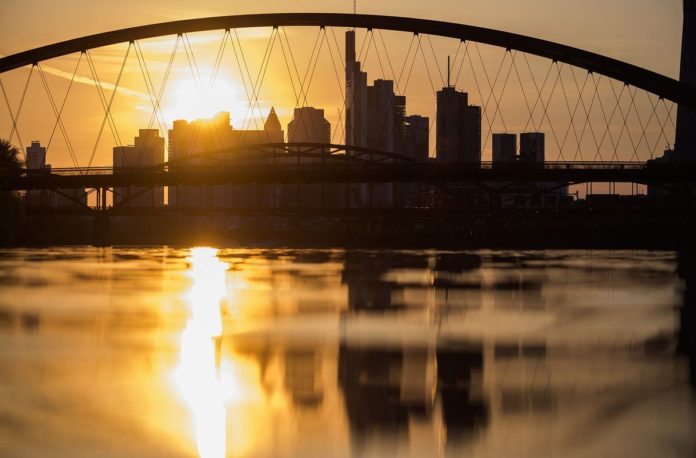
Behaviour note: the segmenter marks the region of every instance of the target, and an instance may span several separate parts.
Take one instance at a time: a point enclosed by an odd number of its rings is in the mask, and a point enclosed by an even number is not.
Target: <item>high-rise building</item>
[[[379,79],[374,81],[373,85],[367,87],[367,109],[368,123],[367,146],[371,148],[383,151],[394,152],[394,130],[395,124],[394,120],[395,116],[393,81]]]
[[[393,100],[393,146],[393,152],[400,154],[405,154],[406,149],[405,145],[406,137],[405,139],[406,119],[406,96],[394,95]]]
[[[427,160],[429,156],[429,118],[417,115],[405,116],[404,133],[404,154],[409,157],[420,160]]]
[[[25,195],[25,203],[27,207],[60,208],[75,208],[87,205],[87,194],[83,188],[71,188],[69,189],[43,190],[29,190]],[[51,173],[51,165],[46,163],[47,155],[47,148],[42,146],[39,141],[32,141],[31,146],[26,148],[26,165],[28,175]]]
[[[543,165],[545,160],[545,137],[544,133],[538,132],[529,132],[520,134],[520,161],[526,163],[531,163]]]
[[[346,56],[346,93],[345,108],[346,144],[349,145],[362,147],[367,146],[367,128],[368,124],[367,113],[367,74],[361,71],[361,63],[356,60],[355,30],[348,30],[345,36]]]
[[[346,187],[342,184],[303,184],[289,185],[281,185],[280,199],[282,206],[290,208],[301,207],[307,208],[334,207],[345,206]],[[311,107],[303,107],[294,109],[293,118],[288,125],[288,143],[330,143],[331,135],[331,125],[324,115],[324,110]],[[298,160],[302,163],[320,162],[321,158],[303,157]]]
[[[189,165],[214,164],[232,157],[232,148],[246,145],[284,142],[284,134],[274,109],[272,107],[262,129],[250,130],[234,129],[230,121],[230,113],[222,112],[210,119],[199,119],[194,121],[178,120],[174,121],[173,128],[169,130],[169,156],[170,170],[183,170]],[[169,207],[195,207],[199,206],[218,207],[253,207],[262,206],[266,207],[274,205],[275,199],[273,187],[264,185],[213,185],[209,186],[169,186]]]
[[[493,149],[492,154],[493,168],[497,165],[514,163],[516,161],[517,149],[517,134],[501,133],[494,133],[492,136]]]
[[[26,168],[30,170],[40,170],[49,168],[50,170],[50,165],[46,165],[46,147],[42,147],[40,141],[32,141],[31,146],[26,148]]]
[[[683,0],[683,22],[680,71],[680,81],[691,86],[696,86],[696,0]],[[678,106],[675,144],[676,160],[696,160],[696,113],[691,107]]]
[[[155,166],[165,163],[165,149],[164,138],[160,136],[158,129],[139,129],[139,135],[134,138],[134,145],[113,147],[113,166],[115,174],[127,172],[129,167]],[[129,207],[155,207],[164,205],[164,187],[143,187],[114,187],[114,204]]]
[[[330,143],[331,131],[330,123],[324,118],[324,110],[311,107],[294,108],[293,118],[288,125],[288,143]]]
[[[437,92],[436,144],[436,154],[438,159],[449,162],[481,163],[481,107],[468,105],[468,96],[467,92],[461,92],[452,87],[446,87]]]
[[[26,157],[25,161],[28,174],[50,173],[51,169],[50,165],[46,163],[46,148],[41,146],[40,141],[32,141],[31,146],[26,148]],[[27,207],[52,207],[52,196],[49,190],[28,190],[25,195],[25,203]]]

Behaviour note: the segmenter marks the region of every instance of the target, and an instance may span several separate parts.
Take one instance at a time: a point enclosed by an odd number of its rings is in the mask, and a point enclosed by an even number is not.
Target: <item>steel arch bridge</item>
[[[0,58],[0,75],[28,66],[37,67],[44,61],[76,53],[85,54],[96,48],[122,43],[133,44],[145,39],[166,36],[182,36],[195,32],[266,27],[274,28],[304,26],[324,28],[337,27],[393,31],[455,39],[462,43],[479,43],[539,57],[586,71],[585,84],[590,75],[600,75],[634,89],[631,99],[633,104],[637,88],[655,97],[646,127],[655,116],[658,102],[668,101],[696,112],[696,88],[663,75],[614,59],[576,48],[519,34],[455,23],[399,17],[355,14],[280,13],[215,17],[169,22],[117,30],[60,42]],[[696,174],[691,173],[691,166],[650,168],[640,161],[557,161],[540,168],[520,170],[495,169],[485,164],[480,168],[463,165],[447,165],[419,162],[399,154],[348,145],[290,144],[271,143],[263,145],[246,145],[243,149],[257,154],[251,162],[258,161],[260,156],[291,159],[310,158],[310,164],[301,173],[296,167],[291,176],[287,165],[247,164],[245,182],[384,182],[421,181],[506,183],[512,180],[527,182],[626,182],[656,185],[675,183],[692,183]],[[168,185],[185,182],[217,184],[239,182],[242,178],[230,170],[201,167],[178,176],[172,171],[175,160],[158,166],[115,173],[107,168],[91,168],[79,167],[53,170],[50,174],[28,174],[14,179],[5,187],[15,189],[68,189],[74,187],[85,187],[104,190],[116,186]],[[574,109],[568,104],[571,123],[580,105],[589,122],[590,115],[583,99],[585,91],[584,84]],[[545,112],[543,92],[535,82],[537,99],[532,109],[524,95],[532,119],[539,101]],[[620,105],[623,88],[614,108],[623,117],[624,127],[631,112],[630,105],[625,115]],[[22,104],[14,113],[6,100],[12,120],[12,133],[16,128]],[[345,162],[354,162],[361,167],[336,167],[336,157]],[[491,84],[486,106],[492,97],[497,106],[496,83]],[[608,131],[615,114],[609,118],[602,108]],[[61,114],[53,104],[57,126],[61,123]],[[643,128],[643,122],[634,103],[633,108]],[[324,159],[331,163],[318,166],[315,161]],[[577,145],[578,149],[587,126],[586,122]],[[508,76],[515,64],[513,55]],[[665,119],[661,131],[665,137]]]
[[[440,36],[466,41],[473,41],[535,55],[598,73],[644,90],[660,97],[696,110],[696,88],[660,74],[614,59],[587,51],[553,42],[503,31],[455,23],[412,18],[374,15],[326,13],[277,13],[273,14],[239,15],[183,20],[129,28],[78,38],[14,54],[0,59],[0,73],[65,55],[105,46],[156,37],[212,30],[290,26],[346,27],[397,31]]]

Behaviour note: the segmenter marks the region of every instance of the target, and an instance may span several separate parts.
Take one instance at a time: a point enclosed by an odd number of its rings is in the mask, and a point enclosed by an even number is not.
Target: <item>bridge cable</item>
[[[482,113],[488,127],[488,132],[485,134],[489,135],[493,130],[491,121],[485,109],[483,109],[484,99],[483,95],[473,63],[471,56],[471,54],[468,49],[468,41],[467,45],[467,49],[465,49],[465,53],[464,58],[468,58],[469,66],[471,68],[472,74],[474,81],[481,103],[482,109]]]
[[[574,107],[575,108],[571,109],[571,104],[565,86],[563,82],[563,78],[561,76],[560,82],[564,97],[566,107],[568,112],[569,118],[569,124],[567,128],[561,144],[561,149],[559,153],[560,156],[559,159],[565,161],[565,156],[563,153],[563,148],[564,148],[571,130],[573,133],[576,140],[576,144],[579,144],[577,130],[574,123],[575,115],[580,103],[579,98]]]
[[[611,124],[613,121],[617,111],[618,111],[618,102],[615,91],[614,92],[613,84],[611,79],[607,79],[609,85],[611,89],[614,96],[615,103],[607,125],[608,131],[611,127]],[[610,131],[609,131],[610,139],[612,142],[612,155],[609,159],[613,159],[613,156],[616,155],[620,142],[621,132],[619,132],[619,136],[614,140],[613,134],[612,136]],[[622,88],[621,95],[624,93]],[[622,87],[625,88],[625,86]]]
[[[495,108],[491,122],[492,125],[495,121],[497,116],[500,116],[504,131],[508,133],[508,129],[504,119],[502,110],[500,107],[509,79],[514,61],[514,57],[511,51],[507,50],[503,56],[498,73],[501,71],[504,61],[509,53],[511,56],[511,62],[505,76],[500,94],[496,98],[495,91],[495,86],[497,85],[498,75],[496,75],[496,78],[491,87],[491,93],[495,104]],[[486,148],[491,135],[489,134],[484,139],[482,147],[482,152]],[[476,46],[480,59],[481,57],[479,48]],[[484,73],[487,77],[487,72],[484,64]],[[485,106],[487,107],[490,101],[490,96]],[[490,80],[488,80],[488,81],[490,85]]]
[[[560,68],[557,62],[552,62],[552,66],[555,66],[557,71],[555,79],[545,103],[544,104],[543,97],[543,86],[539,92],[543,109],[543,115],[539,125],[540,128],[543,123],[544,116],[547,121],[560,155],[561,147],[557,132],[552,123],[549,114],[549,108],[552,99],[556,91],[556,89],[561,78],[561,73]]]
[[[331,137],[331,142],[335,144],[335,136],[338,132],[340,127],[342,133],[339,139],[339,143],[344,143],[345,135],[345,127],[343,121],[343,111],[345,107],[345,99],[344,84],[342,84],[339,69],[343,69],[342,74],[345,75],[345,64],[336,64],[333,51],[331,40],[329,40],[328,48],[330,55],[333,69],[341,98],[341,102],[339,105],[336,127]],[[335,34],[333,28],[330,29],[335,42]],[[339,63],[341,56],[339,51]]]
[[[446,83],[445,79],[442,72],[435,53],[433,45],[432,44],[431,37],[428,33],[428,35],[426,35],[433,58],[436,64],[436,69],[437,69],[441,79],[442,87],[445,87]]]
[[[580,154],[581,161],[584,160],[582,153],[582,143],[588,124],[589,124],[591,134],[593,138],[596,147],[598,146],[594,132],[594,130],[590,122],[590,114],[598,91],[593,91],[593,96],[591,100],[589,110],[587,107],[584,99],[584,95],[591,72],[587,71],[582,87],[579,86],[573,67],[569,67],[571,72],[575,86],[578,91],[578,96],[579,104],[581,105],[586,118],[581,131],[573,161],[577,160],[577,155]]]
[[[31,66],[25,85],[23,89],[19,104],[16,112],[13,114],[9,101],[9,99],[5,91],[4,84],[2,87],[2,91],[5,98],[6,104],[11,116],[12,122],[12,127],[10,135],[8,137],[8,141],[11,143],[14,137],[15,130],[18,138],[18,140],[22,146],[24,144],[21,138],[19,131],[18,124],[21,113],[28,90],[29,84],[31,80],[35,66]]]
[[[655,150],[653,146],[651,149],[650,143],[648,139],[648,130],[654,119],[656,124],[657,122],[657,127],[659,127],[659,120],[657,116],[657,103],[654,104],[650,93],[644,91],[647,99],[652,109],[651,113],[646,123],[643,133],[642,137],[646,145],[650,159],[653,159]],[[658,133],[657,138],[658,143],[660,138]]]
[[[669,117],[665,116],[663,121],[658,123],[660,129],[660,133],[657,137],[654,145],[651,151],[656,151],[660,140],[664,138],[667,144],[668,149],[671,143],[667,137],[665,133],[665,128]],[[660,103],[660,102],[665,100],[661,98],[655,103],[655,107],[656,111]],[[665,106],[665,110],[667,110],[666,105]]]
[[[109,103],[106,98],[101,82],[98,77],[95,66],[88,51],[84,51],[87,57],[87,61],[93,78],[97,84],[95,86],[103,109],[105,113],[105,121],[107,121],[115,143],[120,147],[122,144],[115,127],[115,122],[109,110]],[[131,45],[129,43],[129,51]],[[99,135],[101,136],[101,131]]]
[[[636,115],[640,128],[644,131],[643,123],[637,108],[635,104],[635,98],[638,91],[638,87],[634,87],[633,90],[631,100],[631,104],[629,107],[627,114],[627,119],[630,115],[631,107]],[[629,128],[629,137],[631,138],[631,142],[634,149],[631,159],[635,158],[638,162],[640,160],[638,156],[638,149],[640,145],[640,139],[634,143],[635,140]],[[629,86],[629,93],[631,93],[631,89]]]
[[[386,55],[386,60],[396,87],[397,94],[406,95],[400,91],[399,85],[396,76],[389,54],[386,44],[383,37],[382,30],[378,28],[378,34],[382,45]]]
[[[110,99],[106,108],[106,112],[104,120],[103,120],[88,164],[88,168],[91,167],[103,130],[106,120],[110,118],[113,123],[113,133],[117,142],[118,146],[122,146],[111,112],[111,107],[119,86],[131,47],[131,43],[129,43],[123,62],[119,71],[117,79]],[[88,51],[86,51],[87,59],[91,64],[90,66],[93,70],[93,74],[98,84],[98,87],[101,93],[103,91],[102,86],[97,77],[96,70]]]
[[[468,46],[468,42],[464,40],[460,40],[456,51],[455,56],[452,62],[452,69],[458,68],[457,74],[456,74],[454,82],[454,86],[456,87],[460,76],[464,61],[464,55],[462,55],[462,59],[458,67],[456,65],[457,60],[459,55],[461,51],[462,45],[464,43],[465,52]]]
[[[621,139],[623,137],[623,133],[627,125],[627,120],[620,105],[620,101],[623,97],[623,94],[627,85],[622,84],[622,88],[618,96],[616,95],[616,91],[612,80],[609,80],[611,89],[613,94],[616,101],[616,104],[614,109],[614,113],[618,110],[623,120],[623,124],[621,127],[612,156],[609,162],[614,162],[614,160],[618,161],[618,157],[617,152],[620,145]],[[613,119],[613,116],[609,119]]]
[[[429,68],[429,66],[422,47],[422,41],[419,35],[417,46],[417,51],[419,51],[426,71],[433,95],[436,97],[437,93]],[[429,136],[431,135],[436,122],[437,117],[435,115],[429,124]],[[414,54],[414,64],[415,62],[415,58],[416,54]],[[437,59],[435,65],[437,68]],[[451,100],[452,104],[454,101],[452,98]],[[434,152],[437,153],[437,151]]]
[[[405,94],[411,78],[412,73],[418,53],[418,48],[420,44],[420,36],[418,35],[418,39],[414,41],[416,41],[416,46],[407,75],[403,90]],[[409,54],[407,54],[407,58],[409,58]],[[414,40],[416,36],[414,33]],[[410,53],[410,47],[409,50]]]
[[[512,61],[515,72],[522,94],[525,105],[529,113],[529,117],[526,124],[524,129],[521,131],[525,132],[528,125],[529,125],[530,121],[534,124],[533,119],[533,110],[529,102],[526,92],[522,83],[521,78],[518,67],[515,62],[515,56],[517,55],[517,51],[513,51]]]
[[[402,65],[397,82],[397,86],[401,82],[406,66],[409,60],[411,50],[413,46],[413,44],[417,35],[416,34],[412,34],[411,41]],[[402,92],[404,94],[406,93],[406,89],[405,86]]]
[[[391,76],[394,82],[396,93],[405,97],[405,93],[400,88],[400,83],[394,70],[386,43],[385,43],[381,29],[378,30],[379,39],[386,56],[388,67],[391,72]],[[405,122],[406,112],[404,112],[404,119],[401,125],[397,126],[398,139],[399,143],[394,145],[394,150],[402,154],[405,154],[406,143],[405,132]],[[417,145],[415,136],[411,138],[415,152]],[[430,148],[428,144],[426,148]]]
[[[245,131],[252,122],[258,127],[255,116],[256,109],[261,113],[258,99],[270,58],[277,34],[277,29],[273,28],[271,32],[262,60],[261,65],[257,74],[255,81],[252,80],[247,64],[244,52],[236,30],[234,31],[237,38],[241,56],[249,76],[252,92],[252,96],[249,101],[249,105],[246,115],[248,117],[251,110],[251,118],[245,120],[243,127]]]
[[[61,132],[63,136],[71,158],[75,167],[79,169],[79,165],[78,164],[68,136],[60,117],[60,113],[54,99],[49,87],[43,71],[39,63],[36,64],[42,84],[46,92],[51,107],[56,118],[56,125],[60,126]],[[46,148],[46,152],[48,152],[48,145]],[[55,133],[55,126],[54,131]]]
[[[496,109],[491,120],[491,128],[493,125],[497,115],[500,110],[499,103],[499,98],[496,96],[495,91],[501,72],[509,51],[506,50],[500,63],[494,79],[492,83],[484,61],[482,57],[478,43],[474,42],[474,46],[476,50],[484,72],[484,75],[491,91],[483,107],[484,112],[488,110],[488,106],[492,97],[496,107]],[[505,78],[503,88],[501,92],[501,98],[502,96],[512,67],[510,67]],[[500,118],[503,124],[503,129],[507,132],[508,130],[501,112]],[[485,142],[483,147],[485,149]]]
[[[603,104],[601,95],[598,97],[600,109],[604,120],[607,126],[601,138],[599,143],[597,152],[593,158],[593,161],[597,159],[598,155],[601,161],[603,161],[601,150],[608,132],[613,147],[613,137],[610,131],[610,126],[606,116],[606,111]],[[593,83],[596,93],[599,94],[599,83],[601,80],[602,75],[599,75],[596,80],[594,74],[591,74]]]
[[[300,76],[300,73],[297,66],[297,61],[292,50],[292,46],[289,40],[287,33],[283,27],[283,34],[285,38],[292,67],[290,65],[287,59],[281,36],[281,46],[288,73],[294,88],[294,77],[292,71],[294,69],[298,80],[299,92],[295,91],[296,99],[294,108],[298,108],[306,105],[308,88],[304,89],[308,73],[312,65],[318,42],[322,32],[322,28],[320,28],[315,39],[307,68],[304,73],[304,78]],[[306,121],[303,116],[300,120],[303,130],[306,136]],[[317,136],[316,128],[313,117],[311,121],[314,134]],[[288,124],[288,140],[290,140],[290,132],[289,130],[290,124]],[[300,160],[298,156],[298,161]],[[317,61],[318,63],[318,54]],[[294,121],[294,112],[293,119]]]
[[[155,118],[157,118],[159,129],[166,144],[167,138],[166,123],[163,118],[160,107],[161,101],[161,93],[158,95],[148,69],[144,55],[138,41],[135,41],[135,51],[139,66],[145,82],[151,104],[152,104],[153,112],[148,123],[147,131],[151,131]],[[147,147],[151,136],[148,134],[138,153],[137,160],[135,165],[141,165],[142,156]],[[168,73],[170,67],[168,67],[162,85],[162,89],[166,84]],[[178,43],[179,37],[177,36],[175,47],[178,47]]]
[[[384,69],[378,47],[376,41],[374,37],[374,32],[370,30],[371,37],[370,46],[374,47],[377,57],[382,79],[386,79],[386,73]],[[368,51],[369,53],[369,48]]]
[[[182,41],[189,68],[194,79],[196,86],[199,90],[205,88],[205,85],[195,58],[195,54],[187,34],[182,34]],[[201,122],[196,122],[194,130],[189,141],[188,153],[190,153],[195,145],[203,125]],[[211,136],[215,141],[219,147],[221,144],[221,136],[219,126],[213,122],[211,132],[212,132]],[[225,37],[223,34],[223,41],[225,41]]]
[[[49,150],[58,125],[58,119],[61,119],[62,130],[65,130],[64,126],[62,122],[62,115],[69,95],[80,65],[82,60],[82,53],[80,53],[78,59],[75,69],[71,78],[67,89],[59,110],[58,117],[57,121],[53,128],[46,147],[47,153]],[[68,147],[70,153],[77,168],[79,169],[79,164],[75,153],[71,143],[67,137],[65,140]]]
[[[522,53],[528,70],[531,76],[537,96],[535,101],[531,109],[534,114],[540,101],[542,104],[542,109],[545,109],[542,95],[544,88],[545,88],[555,62],[551,61],[541,86],[539,86],[529,63],[526,53]],[[542,125],[544,120],[544,111],[542,111],[542,115],[538,124],[536,124],[532,115],[531,121],[532,127],[535,131],[540,131]],[[529,125],[529,119],[521,131],[526,132]]]
[[[295,101],[296,107],[298,102],[301,96],[295,86],[295,79],[293,75],[285,48],[285,44],[284,43],[281,34],[280,40],[281,50],[285,64],[290,80],[291,87]]]
[[[672,128],[672,129],[676,130],[676,125],[674,120],[672,116],[672,113],[677,105],[676,103],[672,102],[672,103],[671,107],[667,110],[667,116],[671,124]],[[666,110],[666,103],[663,97],[663,105],[664,103]]]
[[[635,114],[641,129],[641,138],[640,136],[637,142],[636,145],[635,157],[637,161],[641,161],[638,155],[638,149],[640,148],[641,142],[645,143],[648,149],[648,153],[652,156],[649,145],[646,138],[647,134],[647,130],[654,114],[654,109],[644,126],[642,118],[639,113],[634,101],[632,104],[633,108]],[[644,91],[641,91],[645,93],[648,98],[648,102],[651,103],[651,101],[648,93]],[[639,89],[636,87],[634,90],[634,99]]]
[[[613,119],[616,109],[616,105],[612,112],[611,117],[607,118],[606,111],[602,98],[603,97],[599,97],[600,106],[606,126],[605,131],[600,141],[600,149],[604,143],[605,139],[608,134],[613,151],[616,151],[617,146],[614,140],[613,135],[611,131],[611,123]],[[593,74],[593,81],[595,81],[595,85],[598,91],[599,86],[599,82],[602,81],[602,75],[598,76],[596,82]],[[610,85],[612,80],[608,80]]]
[[[249,79],[249,84],[253,90],[253,85],[250,73],[246,65],[246,61],[244,61],[244,67],[246,70],[246,74],[242,67],[242,63],[237,52],[237,45],[232,37],[232,33],[230,31],[229,38],[230,42],[232,45],[239,72],[242,79],[243,86],[248,104],[253,99],[249,92],[249,88],[247,86],[247,76]],[[239,41],[237,33],[235,28],[235,35]],[[240,50],[241,55],[241,41],[239,42]],[[254,120],[256,126],[258,129],[258,126]],[[241,58],[244,58],[243,54]]]
[[[646,123],[646,131],[644,131],[645,141],[651,160],[654,156],[655,151],[656,153],[655,147],[651,148],[647,133],[651,123],[655,124],[656,123],[659,128],[659,118],[657,112],[658,103],[653,103],[653,98],[656,96],[645,91],[646,97],[652,109],[651,115]],[[659,133],[656,136],[658,143],[660,139]]]
[[[300,82],[300,88],[299,97],[296,101],[295,108],[307,105],[309,88],[313,79],[323,43],[326,37],[324,29],[320,28],[317,33],[307,67],[304,73],[304,76]],[[286,39],[289,53],[293,62],[296,62],[289,39],[286,33]],[[305,117],[303,116],[299,119],[302,124],[302,130],[307,137],[307,129]],[[317,128],[313,116],[310,120],[312,125],[312,130],[316,138],[318,138]],[[292,78],[290,67],[286,64],[288,72]]]
[[[582,126],[579,137],[577,137],[577,147],[572,161],[576,161],[579,153],[580,155],[580,161],[584,160],[582,153],[582,144],[589,120],[589,113],[594,103],[595,96],[592,98],[589,112],[586,106],[584,99],[585,89],[591,73],[588,71],[586,75],[581,89],[577,79],[573,67],[569,67],[576,89],[578,92],[578,101],[576,107],[577,110],[577,105],[581,106],[586,118],[585,122]],[[594,138],[594,132],[590,124],[590,130]],[[597,143],[595,138],[595,147]],[[577,113],[574,110],[574,115]]]
[[[628,119],[631,111],[631,107],[634,103],[635,96],[635,92],[631,93],[631,87],[625,84],[623,86],[628,88],[628,93],[630,98],[630,102],[625,115],[623,109],[619,104],[619,111],[623,119],[624,123],[622,129],[622,134],[625,130],[628,137],[632,147],[634,148],[634,155],[636,148],[633,137],[628,126]],[[617,163],[619,160],[618,155],[616,159]]]

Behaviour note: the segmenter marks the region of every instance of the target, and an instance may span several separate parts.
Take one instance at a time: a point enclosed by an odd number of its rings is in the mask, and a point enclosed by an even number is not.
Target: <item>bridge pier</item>
[[[112,246],[111,235],[111,231],[110,222],[107,211],[107,194],[108,188],[102,187],[95,188],[96,194],[96,198],[95,215],[92,226],[92,245],[98,247]]]
[[[105,209],[97,210],[92,223],[92,245],[98,247],[112,246],[110,220],[108,214]]]

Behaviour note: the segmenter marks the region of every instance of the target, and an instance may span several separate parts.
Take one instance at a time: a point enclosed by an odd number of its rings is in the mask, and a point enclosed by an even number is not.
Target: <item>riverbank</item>
[[[108,220],[97,221],[94,215],[76,214],[29,214],[17,246],[82,245],[94,243],[96,234],[109,244],[126,245],[188,245],[192,244],[321,247],[442,248],[460,249],[473,248],[603,248],[680,249],[694,245],[693,238],[696,233],[696,217],[669,209],[608,209],[579,209],[482,212],[419,210],[400,211],[378,210],[349,214],[339,214],[326,211],[322,214],[284,214],[241,212],[236,214],[195,211],[186,212],[158,211],[108,214]]]

